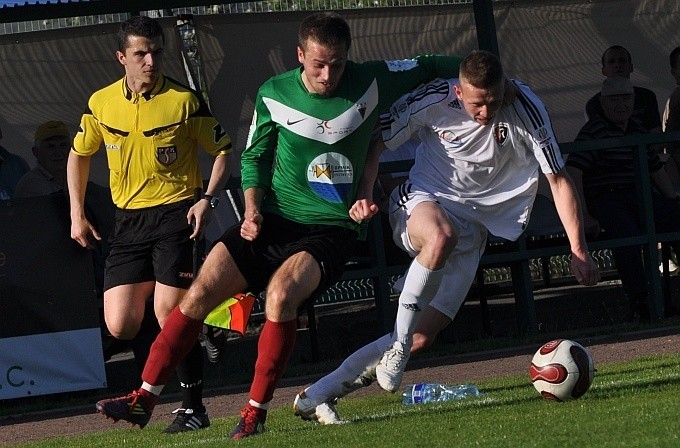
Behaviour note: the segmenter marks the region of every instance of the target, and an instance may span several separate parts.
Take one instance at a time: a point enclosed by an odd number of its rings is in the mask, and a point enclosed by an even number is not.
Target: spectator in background
[[[670,54],[669,59],[671,74],[676,82],[676,86],[665,104],[662,120],[662,130],[665,132],[676,132],[680,131],[680,47],[676,47]],[[665,168],[676,190],[680,189],[680,141],[667,144],[665,148]],[[680,271],[680,264],[677,253],[671,250],[669,262],[669,272],[677,275]],[[663,265],[661,265],[659,270],[663,271]]]
[[[680,131],[680,47],[676,47],[670,54],[670,72],[676,82],[676,86],[667,101],[664,110],[662,124],[663,132],[675,132]],[[668,155],[668,159],[666,163],[666,168],[675,186],[680,185],[680,142],[676,142],[666,145],[666,152]]]
[[[68,157],[71,146],[71,136],[65,124],[60,121],[49,121],[40,125],[35,131],[32,151],[36,159],[36,166],[22,177],[16,187],[15,197],[23,198],[56,194],[67,194],[66,178]],[[87,219],[98,229],[102,238],[94,242],[91,252],[93,260],[95,283],[98,298],[103,301],[104,275],[105,260],[109,252],[108,240],[114,221],[115,209],[109,188],[88,181],[84,202]],[[153,319],[148,319],[146,311],[140,334],[132,342],[115,340],[106,330],[103,335],[104,357],[107,361],[112,355],[131,346],[140,372],[148,355],[149,347],[159,330],[158,325]],[[102,327],[106,327],[102,316]]]
[[[36,166],[22,177],[18,182],[15,192],[16,197],[26,197],[50,195],[54,193],[65,192],[66,188],[66,168],[71,142],[70,134],[65,124],[60,121],[48,121],[37,128],[34,135],[34,144],[32,148],[32,152],[36,159]]]
[[[11,153],[1,145],[0,148],[0,200],[7,200],[12,199],[15,193],[15,188],[21,177],[29,171],[29,167],[26,161],[21,156]],[[2,132],[0,128],[0,139],[2,139]]]
[[[634,86],[635,96],[635,100],[632,117],[640,121],[647,132],[661,132],[661,122],[656,95],[650,90],[642,87]],[[622,77],[628,79],[633,71],[632,57],[629,51],[625,48],[619,45],[615,45],[608,48],[602,55],[602,65],[601,72],[606,77]],[[602,107],[599,99],[601,94],[599,92],[589,99],[586,105],[586,116],[589,121],[595,115],[603,115]]]
[[[597,220],[608,236],[619,238],[642,234],[642,217],[639,212],[639,203],[636,190],[636,172],[634,168],[633,153],[630,148],[613,148],[609,149],[571,153],[567,163],[569,171],[582,198],[584,214]],[[603,115],[595,115],[581,128],[576,141],[596,140],[638,134],[646,134],[647,130],[641,123],[632,117],[634,105],[635,90],[629,79],[622,77],[607,77],[602,85],[600,99]],[[632,319],[647,321],[650,317],[644,269],[640,246],[627,246],[612,250],[617,269],[630,304]],[[658,232],[680,231],[680,198],[675,191],[658,155],[653,148],[648,148],[649,172],[654,185],[659,191],[652,190],[652,202],[656,228]],[[672,246],[677,253],[678,246],[675,242]]]
[[[32,151],[36,159],[36,166],[22,177],[16,186],[15,197],[20,198],[43,196],[54,194],[66,194],[67,190],[66,182],[68,157],[71,146],[71,136],[65,124],[60,121],[49,121],[40,125],[35,131]],[[104,262],[108,249],[108,239],[114,220],[114,207],[109,189],[93,182],[88,182],[85,197],[85,210],[88,220],[99,229],[103,238],[93,245],[93,254],[95,269],[95,278],[99,297],[103,297],[103,280]]]

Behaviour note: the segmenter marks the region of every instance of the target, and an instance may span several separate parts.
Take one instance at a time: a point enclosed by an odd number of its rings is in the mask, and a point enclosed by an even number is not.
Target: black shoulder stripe
[[[448,97],[449,91],[449,85],[447,81],[442,79],[428,84],[416,90],[407,98],[406,103],[410,104],[423,101],[423,108],[429,107],[442,101]],[[426,99],[429,101],[424,101]]]
[[[532,126],[536,129],[545,126],[542,116],[535,104],[519,89],[517,89],[516,96],[522,106],[532,122]]]
[[[181,121],[179,122],[178,122],[163,126],[149,130],[143,131],[143,135],[146,137],[150,137],[168,129],[179,125],[184,122]]]
[[[421,102],[421,108],[417,110],[412,111],[411,116],[421,110],[439,103],[447,98],[450,91],[450,87],[448,81],[444,79],[439,79],[430,83],[421,86],[410,93],[403,101],[399,101],[395,103],[400,105],[405,103],[408,106],[417,102]],[[390,130],[395,120],[392,118],[392,114],[388,112],[380,116],[380,128],[382,132]]]
[[[166,82],[169,82],[174,84],[181,88],[188,90],[194,93],[194,95],[198,93],[193,89],[185,84],[178,81],[173,78],[168,76],[164,76]]]
[[[554,146],[551,144],[542,148],[545,157],[553,173],[556,173],[561,169],[558,163]]]
[[[199,106],[196,111],[194,111],[189,117],[211,117],[213,116],[209,108],[202,95],[197,91],[188,86],[169,77],[165,77],[166,81],[170,82],[174,84],[180,88],[185,89],[194,95],[199,104]]]
[[[109,132],[113,134],[125,137],[129,136],[129,132],[110,127],[103,123],[101,123],[102,127],[103,127]]]
[[[412,185],[408,182],[405,182],[398,186],[398,190],[399,198],[396,205],[400,208],[404,208],[406,203],[409,199],[409,195],[412,189]]]
[[[517,88],[516,97],[529,120],[531,121],[530,126],[526,123],[524,123],[525,128],[531,133],[531,130],[538,130],[536,129],[551,127],[550,123],[545,121],[544,117],[536,103],[529,99],[521,89]],[[541,149],[546,160],[552,172],[555,173],[559,172],[560,168],[557,156],[557,152],[554,144],[550,143],[545,145],[546,146],[541,145]],[[518,110],[517,116],[524,122],[523,118],[524,114],[520,114]]]
[[[202,98],[198,97],[199,99],[199,106],[197,110],[193,112],[190,116],[190,118],[197,117],[213,117],[213,116],[208,106]]]

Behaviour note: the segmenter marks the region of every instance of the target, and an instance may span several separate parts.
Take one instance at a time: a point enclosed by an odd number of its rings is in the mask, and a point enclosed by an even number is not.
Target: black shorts
[[[104,284],[104,291],[116,286],[151,281],[156,281],[169,286],[188,289],[193,277],[193,241],[189,238],[193,229],[187,222],[187,213],[192,204],[191,201],[182,201],[177,203],[135,210],[116,209],[114,229],[109,239],[110,251],[105,263]]]
[[[322,293],[339,280],[344,271],[345,264],[353,253],[358,233],[350,229],[338,226],[324,225],[311,225],[294,222],[272,213],[263,213],[264,220],[259,236],[253,241],[244,240],[240,234],[240,224],[230,227],[218,240],[226,246],[240,271],[248,283],[250,292],[258,293],[265,290],[271,276],[286,259],[299,252],[309,252],[317,261],[321,269],[321,282],[311,296]]]

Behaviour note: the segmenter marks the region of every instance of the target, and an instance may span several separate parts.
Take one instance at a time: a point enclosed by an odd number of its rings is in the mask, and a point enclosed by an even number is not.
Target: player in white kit
[[[337,369],[299,394],[294,402],[295,414],[324,423],[337,423],[339,418],[329,402],[371,382],[375,376],[383,389],[393,392],[399,388],[405,366],[411,353],[430,345],[438,333],[452,321],[465,298],[475,276],[486,242],[488,232],[509,240],[516,240],[526,227],[537,191],[539,171],[543,172],[549,182],[557,210],[570,242],[572,272],[581,284],[591,285],[600,280],[597,267],[588,253],[583,229],[581,208],[572,182],[564,170],[565,166],[544,105],[525,83],[505,78],[499,58],[487,51],[474,51],[461,63],[459,79],[435,80],[402,97],[381,117],[382,139],[387,149],[397,148],[417,132],[421,142],[407,181],[391,193],[389,215],[396,244],[415,258],[400,284],[401,293],[394,331],[358,350]],[[378,158],[368,161],[364,176],[368,186],[374,183]]]

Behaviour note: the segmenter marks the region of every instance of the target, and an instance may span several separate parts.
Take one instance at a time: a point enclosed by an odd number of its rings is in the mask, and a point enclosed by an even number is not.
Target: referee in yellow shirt
[[[84,200],[92,156],[104,145],[107,154],[112,197],[116,207],[115,227],[110,238],[110,253],[106,262],[104,288],[104,315],[109,332],[118,339],[133,339],[139,330],[147,299],[153,295],[155,315],[162,327],[168,314],[180,301],[192,281],[192,242],[206,227],[211,217],[211,208],[217,207],[216,193],[224,186],[229,175],[228,159],[232,143],[197,92],[162,75],[164,44],[163,30],[158,22],[145,16],[136,16],[121,24],[118,36],[119,48],[115,55],[126,73],[123,78],[95,92],[90,98],[69,156],[67,177],[71,208],[71,237],[83,247],[90,247],[102,237],[85,217]],[[182,392],[182,406],[175,411],[175,420],[163,432],[174,433],[208,427],[210,423],[202,400],[203,356],[199,340],[177,369]],[[194,191],[203,185],[197,156],[199,146],[215,158],[206,193],[200,201],[193,203]]]

